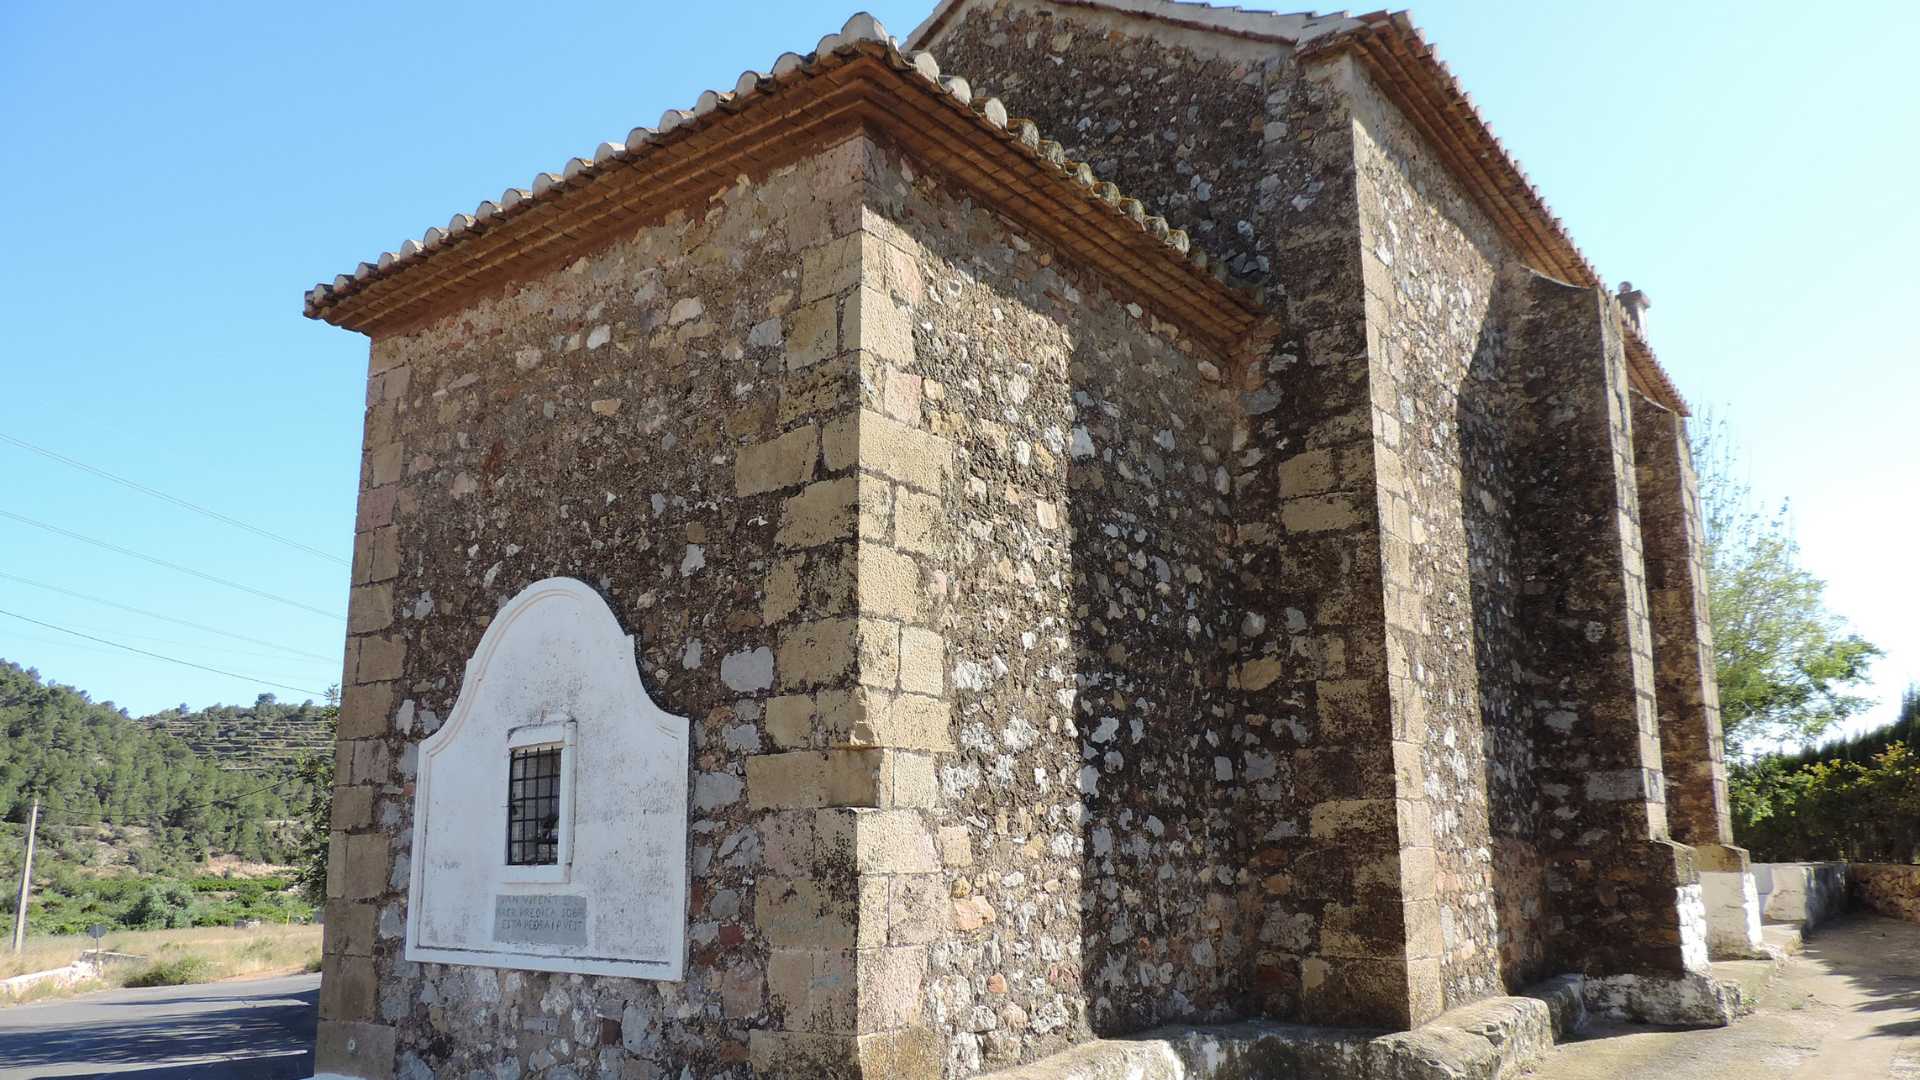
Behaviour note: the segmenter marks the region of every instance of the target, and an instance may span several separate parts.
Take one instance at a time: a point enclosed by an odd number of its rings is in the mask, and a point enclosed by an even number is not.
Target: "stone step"
[[[1777,975],[1785,960],[1784,954],[1774,958],[1715,962],[1711,966],[1713,978],[1728,989],[1735,1016],[1744,1016],[1754,1012],[1760,996]]]
[[[1760,958],[1721,961],[1711,964],[1712,977],[1726,988],[1734,1005],[1735,1015],[1743,1016],[1753,1012],[1761,995],[1782,970],[1789,957],[1801,951],[1803,938],[1803,923],[1769,923],[1762,926],[1762,946],[1768,955]]]
[[[1498,1080],[1519,1075],[1583,1025],[1586,1017],[1582,978],[1569,974],[1538,984],[1523,995],[1493,998],[1457,1008],[1414,1030],[1394,1033],[1266,1022],[1249,1022],[1219,1026],[1163,1028],[1133,1037],[1096,1040],[1044,1059],[991,1074],[987,1080],[1223,1080],[1228,1077],[1269,1076],[1301,1080],[1459,1080],[1462,1076]]]
[[[1575,1035],[1586,1023],[1591,1003],[1595,1015],[1631,1019],[1640,998],[1675,1016],[1697,1014],[1697,1023],[1718,1027],[1750,1013],[1801,941],[1797,923],[1763,926],[1768,958],[1715,962],[1707,975],[1693,974],[1684,979],[1623,976],[1591,981],[1570,974],[1539,984],[1520,996],[1493,998],[1455,1009],[1414,1030],[1395,1033],[1262,1022],[1205,1027],[1164,1028],[1129,1038],[1095,1040],[1058,1055],[992,1074],[988,1080],[1198,1080],[1255,1075],[1308,1080],[1457,1080],[1463,1076],[1499,1080],[1522,1075],[1555,1045]],[[1693,1007],[1679,1000],[1699,998]]]
[[[1781,922],[1762,924],[1762,938],[1765,945],[1779,950],[1782,954],[1790,956],[1800,952],[1803,946],[1804,924],[1796,922],[1790,923]]]

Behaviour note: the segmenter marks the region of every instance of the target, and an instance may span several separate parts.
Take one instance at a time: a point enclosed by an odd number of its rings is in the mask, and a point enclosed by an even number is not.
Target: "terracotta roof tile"
[[[1292,45],[1303,58],[1352,51],[1416,126],[1498,228],[1535,269],[1576,285],[1599,286],[1604,283],[1520,166],[1404,10],[1351,16],[1343,12],[1281,14],[1173,0],[1042,0],[1059,6],[1093,8],[1230,35]],[[1630,371],[1637,390],[1686,416],[1686,404],[1640,332],[1624,322]],[[969,0],[943,0],[909,38],[910,47],[928,42]]]
[[[1480,205],[1534,268],[1571,284],[1603,288],[1605,283],[1464,89],[1404,11],[1372,13],[1353,20],[1359,24],[1301,45],[1300,55],[1307,57],[1349,52],[1357,56],[1399,108],[1419,128]],[[1686,403],[1638,330],[1623,319],[1630,372],[1636,388],[1651,399],[1686,416]]]
[[[634,128],[622,143],[602,142],[590,158],[574,158],[558,173],[540,173],[528,189],[512,189],[437,228],[306,292],[305,315],[358,330],[401,322],[547,257],[545,251],[637,216],[631,205],[647,198],[652,175],[634,171],[674,154],[702,131],[724,128],[730,117],[815,81],[825,81],[865,60],[876,61],[901,81],[894,93],[912,98],[905,84],[921,87],[911,107],[939,109],[943,153],[995,152],[1019,158],[1016,169],[1003,162],[981,175],[1022,185],[1023,200],[1036,193],[1061,212],[1061,227],[1084,232],[1095,259],[1119,260],[1146,272],[1134,276],[1180,317],[1202,315],[1215,344],[1226,345],[1264,319],[1258,296],[1229,282],[1224,263],[1213,262],[1181,232],[1096,177],[1086,163],[1069,161],[1057,143],[1043,138],[1030,121],[1011,117],[998,98],[976,99],[965,79],[941,76],[937,61],[927,52],[904,53],[873,16],[860,12],[808,54],[783,53],[768,72],[744,71],[730,91],[705,91],[690,110],[668,109],[654,128]],[[558,231],[552,221],[566,221],[570,228]]]

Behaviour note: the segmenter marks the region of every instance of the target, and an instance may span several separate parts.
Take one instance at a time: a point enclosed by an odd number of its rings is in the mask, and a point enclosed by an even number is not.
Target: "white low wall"
[[[46,984],[65,986],[100,976],[100,967],[88,958],[82,958],[64,967],[28,973],[0,980],[0,998],[16,997],[35,987]]]
[[[1834,862],[1802,863],[1753,863],[1752,869],[1763,915],[1767,921],[1800,923],[1808,930],[1844,911],[1847,903],[1847,864]]]

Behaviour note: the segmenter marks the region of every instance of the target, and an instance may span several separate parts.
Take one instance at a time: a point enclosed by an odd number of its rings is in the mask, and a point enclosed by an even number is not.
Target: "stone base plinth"
[[[1591,1014],[1609,1019],[1677,1026],[1727,1026],[1741,1013],[1738,992],[1704,972],[1689,972],[1683,975],[1628,974],[1588,978],[1585,982],[1585,1004]]]
[[[1503,1077],[1517,1075],[1585,1023],[1586,1013],[1581,976],[1569,975],[1549,980],[1518,996],[1492,998],[1447,1011],[1429,1023],[1409,1031],[1386,1034],[1364,1029],[1290,1024],[1257,1021],[1218,1026],[1161,1028],[1135,1037],[1096,1040],[1043,1059],[988,1075],[984,1080],[1222,1080],[1251,1076],[1283,1076],[1309,1080],[1455,1080],[1464,1076]]]
[[[1801,923],[1807,931],[1845,910],[1848,885],[1848,866],[1844,863],[1804,863],[1756,863],[1752,865],[1763,919],[1770,922]]]

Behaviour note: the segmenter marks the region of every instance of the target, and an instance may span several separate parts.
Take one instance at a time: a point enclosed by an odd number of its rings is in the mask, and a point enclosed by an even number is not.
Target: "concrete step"
[[[1803,947],[1804,924],[1796,922],[1776,922],[1763,924],[1762,929],[1762,940],[1765,945],[1778,949],[1782,954],[1790,956],[1799,953]]]
[[[1762,925],[1762,947],[1768,955],[1761,958],[1721,961],[1711,964],[1712,978],[1727,990],[1736,1016],[1749,1015],[1757,1006],[1759,997],[1779,974],[1790,956],[1800,953],[1803,942],[1803,923],[1770,923]]]
[[[1773,958],[1714,962],[1711,966],[1712,977],[1728,990],[1735,1016],[1745,1016],[1753,1012],[1761,995],[1777,975],[1785,960],[1785,956],[1781,955]]]

